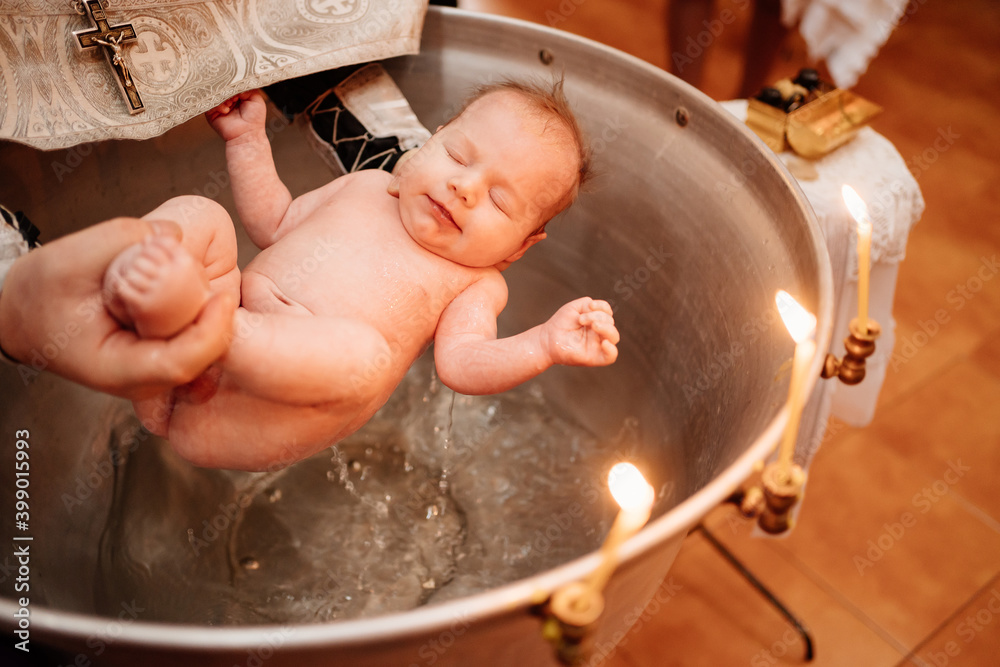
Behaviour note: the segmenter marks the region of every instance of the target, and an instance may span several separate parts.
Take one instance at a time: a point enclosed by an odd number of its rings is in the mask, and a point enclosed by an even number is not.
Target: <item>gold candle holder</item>
[[[792,524],[790,515],[798,501],[805,479],[805,474],[801,467],[795,464],[784,466],[778,463],[772,463],[765,468],[761,477],[764,496],[764,506],[759,516],[758,524],[766,533],[779,534],[788,530]]]
[[[880,326],[877,321],[868,318],[866,327],[862,327],[859,321],[856,317],[849,324],[849,336],[844,340],[845,354],[843,358],[839,359],[832,354],[827,354],[821,376],[825,379],[836,377],[842,382],[848,385],[856,385],[863,381],[866,374],[866,360],[875,352],[875,342],[881,332]]]

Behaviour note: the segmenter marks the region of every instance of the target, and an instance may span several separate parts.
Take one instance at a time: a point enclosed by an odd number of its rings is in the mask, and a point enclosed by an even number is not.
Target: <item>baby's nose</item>
[[[467,172],[462,174],[453,176],[448,183],[449,189],[468,206],[474,206],[477,202],[481,179],[475,173]]]

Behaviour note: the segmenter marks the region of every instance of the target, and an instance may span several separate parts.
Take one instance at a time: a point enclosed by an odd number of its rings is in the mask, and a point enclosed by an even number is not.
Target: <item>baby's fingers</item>
[[[620,336],[618,331],[611,320],[607,319],[598,319],[588,325],[590,329],[599,335],[603,341],[608,341],[613,344],[617,344],[620,340]]]
[[[618,355],[618,351],[616,345],[609,340],[606,339],[602,341],[601,347],[601,351],[603,355],[605,364],[609,365],[615,362]]]
[[[581,326],[588,327],[613,343],[619,342],[619,334],[614,325],[613,317],[608,313],[601,311],[580,314],[579,321]]]
[[[591,312],[603,312],[610,316],[614,314],[611,305],[606,301],[602,300],[592,299],[588,305]]]
[[[250,91],[233,96],[221,103],[216,107],[205,113],[210,121],[222,116],[227,115],[234,109],[239,106],[240,102],[250,97]]]

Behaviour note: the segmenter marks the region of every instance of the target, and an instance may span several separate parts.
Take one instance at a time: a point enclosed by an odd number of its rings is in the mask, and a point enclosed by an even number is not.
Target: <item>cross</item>
[[[116,81],[127,102],[130,114],[142,113],[145,109],[123,55],[122,42],[136,40],[136,32],[131,24],[111,26],[102,7],[100,0],[83,0],[82,4],[86,9],[98,29],[74,31],[81,51],[101,46],[113,69]]]

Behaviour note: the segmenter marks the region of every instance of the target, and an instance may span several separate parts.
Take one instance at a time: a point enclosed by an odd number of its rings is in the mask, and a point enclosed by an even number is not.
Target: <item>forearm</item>
[[[457,392],[472,395],[492,394],[507,391],[540,374],[552,366],[553,362],[543,343],[544,325],[540,325],[514,336],[501,339],[486,338],[472,334],[435,343],[435,362],[439,377],[445,385]]]
[[[274,163],[270,145],[264,131],[247,133],[226,143],[226,156],[233,194],[238,214],[250,238],[258,247],[265,248],[274,242],[278,229],[292,202],[291,193],[279,178]]]

